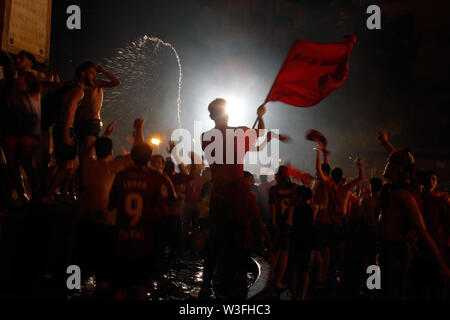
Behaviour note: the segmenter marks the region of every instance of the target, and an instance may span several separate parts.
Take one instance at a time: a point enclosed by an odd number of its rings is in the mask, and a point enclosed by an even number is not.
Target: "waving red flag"
[[[345,36],[345,42],[341,43],[316,43],[303,40],[299,40],[294,43],[274,83],[266,101],[280,101],[293,106],[300,107],[309,107],[317,104],[334,90],[342,86],[347,77],[349,69],[349,58],[356,41],[355,35]]]
[[[314,177],[309,174],[302,171],[293,167],[291,164],[287,164],[288,172],[288,176],[291,177],[299,179],[303,184],[307,186],[311,185],[313,180],[314,180]]]
[[[320,143],[325,146],[327,146],[328,143],[326,137],[320,132],[314,129],[309,129],[306,133],[305,138],[308,140]]]

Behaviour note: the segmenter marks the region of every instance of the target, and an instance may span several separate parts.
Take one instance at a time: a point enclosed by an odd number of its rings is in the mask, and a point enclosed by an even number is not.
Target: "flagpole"
[[[264,103],[262,104],[265,105],[269,102],[267,100],[274,86],[276,81],[287,62],[289,57],[290,52],[291,54],[292,49],[297,41],[295,41],[292,45],[288,52],[288,54],[283,62],[283,63],[280,68],[274,81],[273,82],[268,94],[267,95]],[[258,117],[255,121],[253,126],[252,129],[255,129],[256,126],[259,121],[259,119]]]

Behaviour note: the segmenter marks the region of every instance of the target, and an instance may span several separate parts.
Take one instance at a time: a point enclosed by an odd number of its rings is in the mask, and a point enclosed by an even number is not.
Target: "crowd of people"
[[[318,142],[316,153],[316,175],[315,179],[297,180],[288,166],[280,166],[274,178],[263,175],[257,177],[244,170],[243,160],[247,152],[256,150],[257,138],[266,134],[264,121],[265,107],[257,108],[258,124],[256,129],[229,126],[225,99],[215,99],[208,107],[210,117],[215,123],[215,130],[223,134],[223,161],[217,161],[217,154],[210,154],[211,132],[202,134],[202,146],[207,165],[191,156],[191,163],[185,164],[174,154],[175,142],[169,142],[168,157],[154,152],[143,135],[144,119],[138,117],[133,124],[134,143],[130,153],[114,157],[111,135],[116,123],[108,124],[102,134],[101,112],[104,88],[119,86],[121,81],[105,69],[91,62],[85,62],[78,67],[72,80],[62,83],[56,74],[44,82],[32,70],[35,58],[23,50],[13,59],[7,55],[2,56],[4,75],[1,91],[1,189],[0,222],[18,207],[53,206],[63,203],[76,209],[73,223],[74,243],[71,249],[72,264],[79,265],[85,277],[95,275],[98,293],[119,300],[127,298],[146,299],[150,281],[162,275],[168,264],[182,264],[187,252],[204,260],[202,285],[197,297],[207,299],[213,297],[246,299],[251,254],[259,254],[269,262],[270,274],[265,292],[271,292],[266,298],[273,299],[288,289],[292,300],[313,299],[317,291],[326,292],[324,298],[380,297],[389,299],[422,298],[447,299],[449,273],[449,197],[436,191],[438,175],[433,171],[419,171],[409,150],[392,146],[385,131],[380,131],[377,137],[389,156],[383,178],[373,175],[366,180],[362,160],[356,160],[358,177],[346,179],[341,168],[331,168],[327,143]],[[381,290],[367,293],[367,266],[378,265],[381,273]],[[226,142],[230,129],[234,134],[235,144]],[[241,134],[245,142],[242,146],[236,142]],[[235,162],[224,161],[231,152]],[[98,74],[105,76],[107,80],[97,79]]]

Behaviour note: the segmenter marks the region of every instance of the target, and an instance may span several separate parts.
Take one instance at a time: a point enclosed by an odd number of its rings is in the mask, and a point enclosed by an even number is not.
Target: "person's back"
[[[135,165],[117,174],[110,194],[109,209],[117,208],[115,250],[113,285],[116,289],[116,299],[122,299],[127,295],[127,290],[136,286],[138,299],[145,299],[150,275],[154,270],[158,252],[158,245],[157,230],[164,215],[163,210],[163,204],[168,195],[168,189],[165,177],[160,173],[148,168],[146,164],[151,156],[151,149],[147,144],[133,147],[132,156]],[[145,157],[145,162],[141,159]]]
[[[364,219],[364,221],[368,226],[373,227],[377,225],[378,223],[379,214],[378,205],[378,195],[372,195],[367,198],[363,199],[361,203],[361,209]]]
[[[41,115],[40,86],[39,81],[32,72],[24,72],[14,82],[9,100],[9,106],[15,119],[11,119],[14,123],[15,129],[17,133],[17,136],[24,136],[35,137],[36,139],[40,139],[41,126],[40,125]]]
[[[450,258],[449,241],[448,243],[449,236],[448,232],[450,216],[450,207],[447,199],[434,192],[423,192],[422,197],[423,205],[424,209],[423,214],[424,221],[433,239],[435,240],[441,251],[446,257],[448,259]]]
[[[334,223],[341,227],[342,227],[343,223],[343,218],[347,217],[349,199],[353,188],[360,184],[364,179],[364,172],[362,167],[362,163],[360,159],[357,160],[357,165],[359,173],[357,178],[351,181],[347,182],[343,182],[343,174],[342,169],[336,168],[332,170],[331,175],[332,180],[330,184],[328,204],[328,208],[330,216]]]
[[[211,168],[213,186],[213,196],[228,199],[232,199],[233,195],[229,192],[235,188],[234,183],[243,177],[244,167],[243,163],[246,154],[250,149],[250,147],[256,143],[256,134],[252,135],[249,128],[245,127],[226,127],[226,129],[219,129],[215,128],[202,134],[202,147],[205,152],[206,158]],[[207,152],[208,146],[212,143],[216,144],[214,139],[208,142],[206,137],[214,136],[214,132],[222,134],[222,146],[218,145],[221,150],[215,150],[211,153]],[[234,138],[233,143],[227,142],[229,138]],[[215,153],[222,151],[221,158],[219,153]],[[229,145],[233,146],[230,151]],[[243,141],[242,146],[240,141]],[[232,159],[230,155],[233,155]]]
[[[332,224],[328,210],[328,204],[329,198],[328,198],[330,190],[330,179],[322,181],[323,180],[318,180],[315,186],[314,185],[314,190],[313,194],[314,194],[312,202],[317,208],[316,221],[325,224]]]
[[[165,177],[161,174],[151,169],[133,166],[117,174],[110,195],[110,205],[117,208],[116,224],[119,231],[118,240],[130,243],[137,241],[141,243],[139,247],[142,251],[138,250],[134,252],[137,256],[151,252],[151,223],[163,220],[162,204],[163,200],[168,197],[168,191]],[[133,249],[138,247],[132,245]]]
[[[269,190],[269,201],[270,205],[274,207],[276,216],[275,219],[276,225],[282,225],[286,222],[288,210],[290,206],[295,184],[289,181],[283,181],[273,186]]]
[[[80,203],[80,209],[83,213],[83,217],[93,221],[110,225],[115,225],[115,214],[107,208],[109,199],[109,194],[113,184],[116,174],[132,164],[130,157],[119,157],[109,161],[105,161],[104,159],[98,160],[93,158],[89,158],[82,164],[83,190]]]
[[[306,250],[312,250],[314,247],[314,212],[310,205],[306,203],[294,206],[293,219],[291,233],[291,245],[296,248],[302,248]]]
[[[379,226],[379,234],[381,242],[386,243],[404,243],[412,240],[415,236],[414,229],[402,203],[399,199],[408,198],[412,201],[415,200],[416,206],[421,207],[421,202],[412,187],[406,184],[402,185],[398,185],[386,184],[383,188],[380,195],[380,206],[381,212]]]
[[[261,182],[257,189],[257,202],[259,210],[263,219],[266,224],[270,224],[270,218],[269,197],[269,190],[274,184],[273,182],[269,182],[267,181],[267,177],[266,175],[263,182],[263,179],[261,175]]]

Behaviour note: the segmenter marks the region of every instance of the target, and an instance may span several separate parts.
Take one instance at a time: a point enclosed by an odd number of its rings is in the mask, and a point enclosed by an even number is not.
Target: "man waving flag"
[[[266,101],[280,101],[293,106],[300,107],[309,107],[317,104],[334,90],[342,86],[347,77],[349,69],[349,58],[356,41],[355,35],[345,36],[345,42],[341,43],[316,43],[303,40],[299,40],[294,43],[271,89]]]

